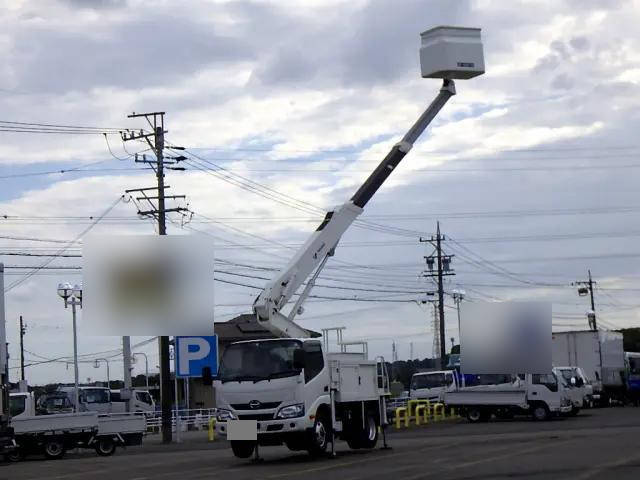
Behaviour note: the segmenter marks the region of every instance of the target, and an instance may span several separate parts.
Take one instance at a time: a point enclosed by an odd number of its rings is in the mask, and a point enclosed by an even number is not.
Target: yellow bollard
[[[424,423],[428,423],[428,405],[426,404],[421,404],[416,406],[416,407],[415,413],[416,425],[420,425],[421,423],[421,416],[424,421]]]
[[[404,426],[407,427],[409,426],[409,417],[408,412],[406,407],[398,407],[395,411],[395,425],[396,429],[400,429],[400,422],[404,420]]]
[[[215,425],[216,421],[215,417],[211,417],[209,420],[208,425],[208,441],[215,441]]]
[[[436,422],[439,418],[444,420],[445,416],[444,404],[440,403],[435,403],[433,406],[433,411],[434,419]],[[438,411],[440,411],[440,415],[438,415]]]

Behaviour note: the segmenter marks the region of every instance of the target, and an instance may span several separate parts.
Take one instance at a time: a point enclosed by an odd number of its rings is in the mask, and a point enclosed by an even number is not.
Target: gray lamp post
[[[75,402],[74,411],[79,412],[79,376],[78,367],[77,344],[77,337],[76,306],[82,307],[82,287],[79,285],[72,286],[69,282],[59,284],[57,290],[58,295],[64,300],[65,308],[67,308],[70,304],[72,308],[73,330],[73,341],[74,363],[74,392]]]

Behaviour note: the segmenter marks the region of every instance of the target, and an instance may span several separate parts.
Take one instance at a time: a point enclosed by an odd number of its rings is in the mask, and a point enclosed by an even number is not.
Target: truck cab
[[[427,399],[433,401],[439,400],[444,392],[449,391],[454,391],[459,387],[457,379],[458,377],[454,371],[435,371],[431,372],[421,372],[413,374],[411,380],[409,394],[410,399]]]
[[[148,391],[139,389],[131,389],[130,407],[130,411],[136,413],[155,412],[155,402]],[[121,413],[127,411],[126,406],[127,401],[121,398],[121,390],[110,390],[112,413]]]
[[[303,339],[281,338],[232,343],[224,351],[215,385],[217,411],[216,431],[230,440],[233,452],[238,458],[246,458],[251,455],[256,445],[285,445],[292,451],[307,450],[312,455],[324,452],[328,443],[332,443],[331,430],[353,448],[374,448],[378,438],[378,427],[387,422],[383,399],[388,390],[388,379],[382,362],[367,360],[366,353],[345,352],[330,353],[319,339],[309,338]],[[237,432],[244,427],[255,428],[254,440],[241,438]]]
[[[13,392],[15,393],[10,393],[9,400],[10,415],[12,419],[23,418],[36,415],[36,404],[33,392]]]
[[[562,367],[554,367],[553,371],[556,375],[563,383],[568,395],[571,399],[573,408],[570,414],[575,415],[583,408],[589,405],[590,399],[590,395],[588,395],[587,388],[588,385],[583,374],[578,367],[564,366]]]

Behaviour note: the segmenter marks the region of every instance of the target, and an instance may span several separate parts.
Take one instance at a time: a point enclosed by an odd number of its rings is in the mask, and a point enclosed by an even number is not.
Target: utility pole
[[[165,205],[166,198],[185,198],[185,195],[175,195],[167,197],[164,192],[169,186],[164,183],[164,169],[184,170],[184,167],[166,167],[179,161],[176,157],[173,161],[165,161],[164,154],[164,134],[167,133],[164,128],[164,111],[128,115],[128,118],[144,117],[152,129],[152,133],[145,133],[142,129],[138,132],[123,133],[122,141],[142,140],[146,141],[156,157],[155,161],[146,159],[144,155],[140,160],[136,154],[135,162],[149,164],[156,172],[157,186],[127,190],[126,193],[139,193],[141,197],[136,197],[136,201],[145,201],[150,205],[150,209],[144,210],[138,209],[138,215],[156,218],[158,225],[158,233],[162,236],[166,235],[166,213],[184,211],[187,209],[179,207],[167,209]],[[172,443],[172,414],[171,410],[172,398],[172,389],[170,373],[169,342],[169,336],[159,336],[160,392],[162,416],[162,443]],[[129,348],[128,355],[125,355],[125,379],[128,375],[130,383],[130,370],[126,371],[130,362],[131,353]],[[156,195],[146,195],[151,190],[157,191]]]
[[[588,271],[588,280],[584,281],[576,281],[571,284],[579,287],[578,292],[579,296],[585,296],[589,293],[590,297],[591,311],[587,315],[587,317],[590,329],[594,331],[597,330],[597,326],[595,306],[594,297],[594,289],[593,287],[596,282],[592,279],[590,268]]]
[[[419,238],[421,243],[430,243],[436,250],[430,255],[425,257],[429,272],[423,272],[423,276],[428,277],[437,277],[437,282],[438,300],[437,304],[439,325],[438,332],[438,337],[440,361],[440,368],[444,370],[446,354],[445,324],[444,309],[444,299],[443,276],[455,275],[455,272],[451,271],[450,266],[453,255],[444,255],[442,251],[442,242],[446,240],[445,236],[440,234],[440,226],[438,220],[436,235],[428,239]],[[437,261],[437,269],[434,273],[434,265]]]
[[[26,332],[26,328],[23,322],[23,317],[21,314],[19,318],[20,328],[20,356],[21,380],[25,382],[25,374],[24,341],[24,336]]]

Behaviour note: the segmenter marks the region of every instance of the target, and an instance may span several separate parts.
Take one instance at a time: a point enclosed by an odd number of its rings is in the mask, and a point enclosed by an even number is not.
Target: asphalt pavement
[[[260,448],[262,462],[235,459],[225,441],[206,442],[206,432],[189,432],[181,445],[162,445],[157,437],[146,437],[144,446],[119,451],[112,457],[97,457],[91,450],[80,454],[69,453],[64,459],[51,461],[36,458],[15,464],[0,464],[0,480],[22,480],[109,479],[146,480],[177,479],[182,480],[220,478],[232,480],[267,479],[300,479],[310,480],[330,478],[349,480],[391,479],[412,480],[436,477],[440,480],[455,479],[492,479],[522,477],[529,479],[566,479],[613,478],[619,480],[640,478],[640,408],[590,409],[573,418],[557,419],[540,423],[525,419],[471,425],[462,420],[450,421],[391,432],[388,438],[391,450],[350,451],[344,442],[337,442],[337,456],[333,458],[310,459],[305,453],[291,452],[285,447]]]

